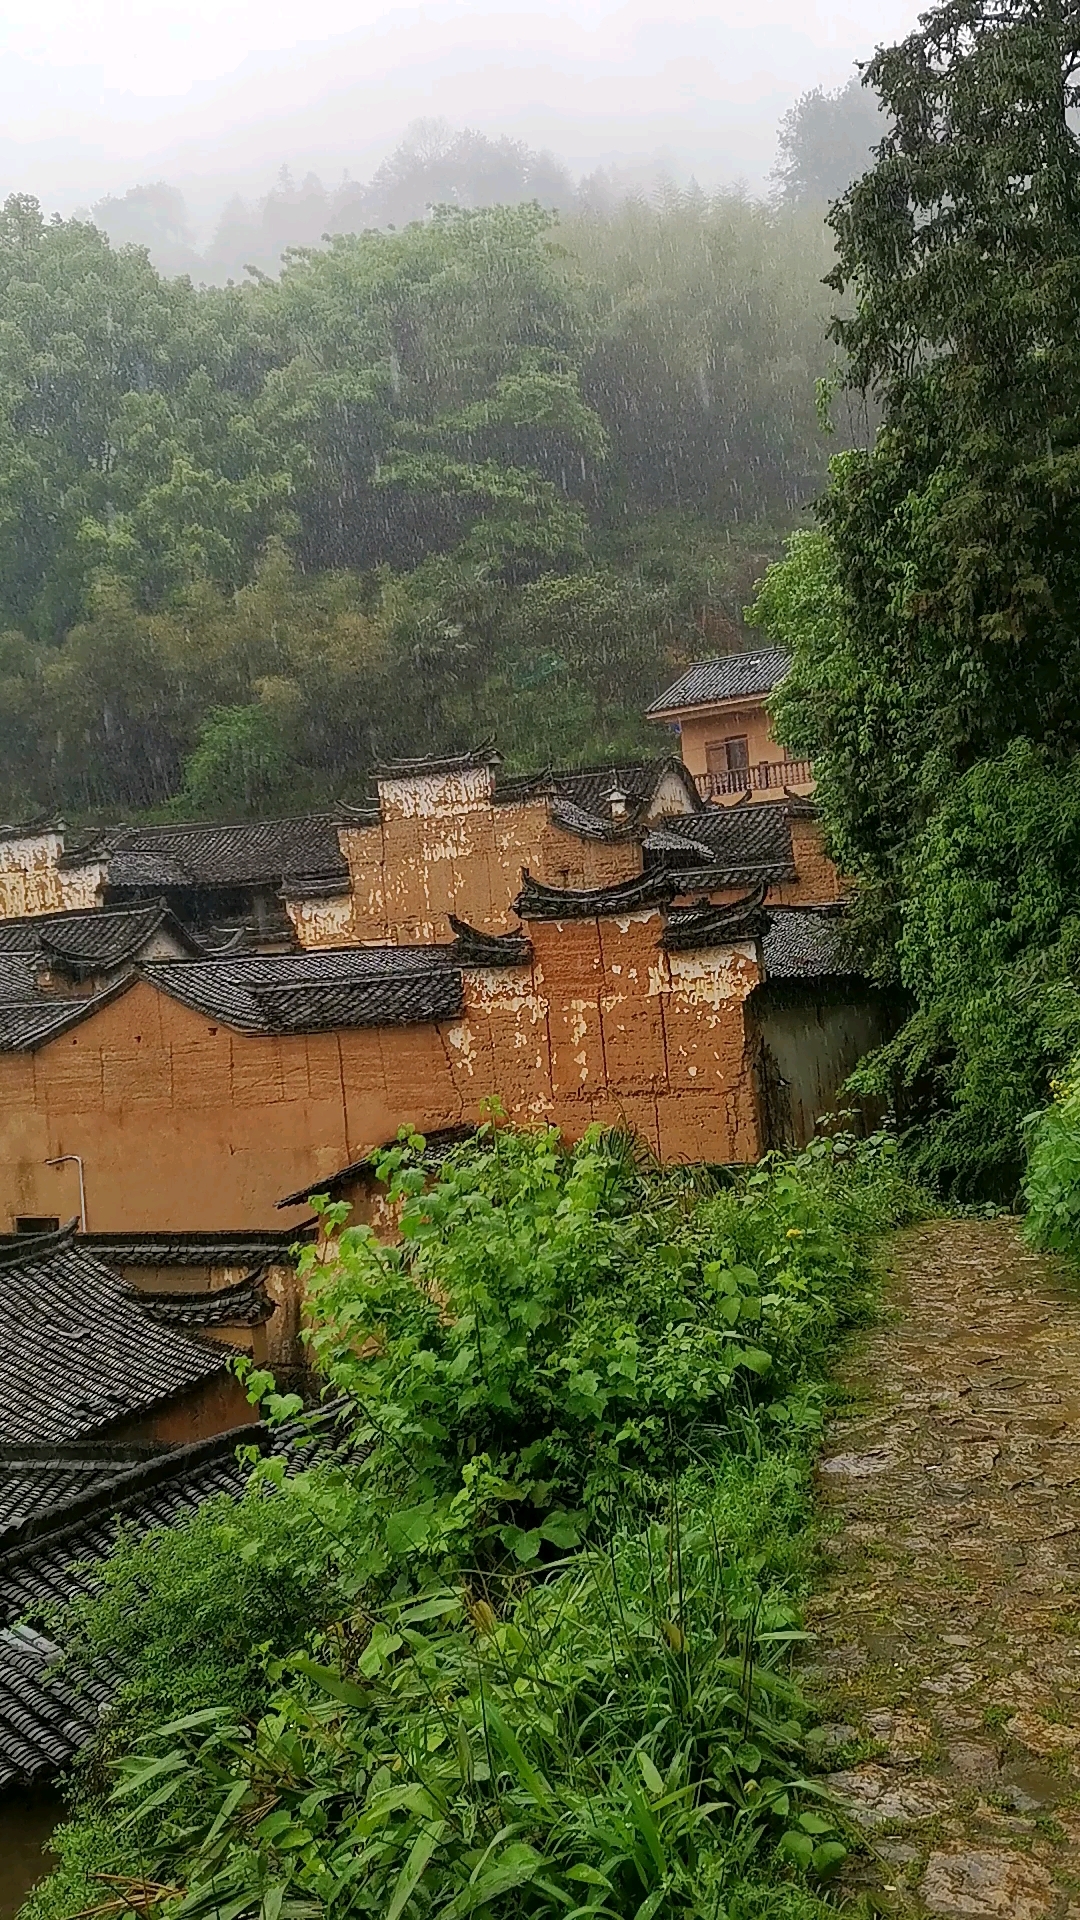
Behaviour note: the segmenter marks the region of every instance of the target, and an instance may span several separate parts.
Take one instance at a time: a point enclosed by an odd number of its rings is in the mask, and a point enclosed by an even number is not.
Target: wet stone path
[[[874,1912],[950,1917],[1004,1916],[1014,1920],[1080,1920],[1080,1280],[1023,1247],[1014,1221],[952,1221],[924,1225],[901,1236],[892,1250],[889,1298],[894,1311],[848,1357],[843,1376],[854,1397],[844,1418],[834,1421],[819,1469],[829,1568],[809,1621],[819,1635],[806,1681],[829,1715],[821,1734],[832,1757],[831,1781],[867,1840],[848,1882]]]

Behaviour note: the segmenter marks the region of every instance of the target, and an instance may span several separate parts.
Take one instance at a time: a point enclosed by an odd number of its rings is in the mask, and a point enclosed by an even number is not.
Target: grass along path
[[[833,1778],[874,1850],[860,1868],[871,1910],[945,1916],[1005,1916],[1010,1920],[1080,1920],[1080,1288],[1060,1263],[1024,1248],[1014,1221],[944,1221],[909,1229],[894,1244],[889,1295],[896,1311],[849,1355],[844,1378],[857,1397],[847,1418],[835,1422],[819,1471],[823,1503],[835,1521],[829,1575],[809,1621],[820,1635],[811,1684],[828,1699],[838,1769]]]

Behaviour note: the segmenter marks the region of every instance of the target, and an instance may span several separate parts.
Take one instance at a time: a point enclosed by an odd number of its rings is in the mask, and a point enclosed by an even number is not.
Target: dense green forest
[[[92,219],[48,220],[30,197],[11,197],[0,215],[0,803],[8,816],[267,810],[358,796],[373,759],[455,746],[493,730],[512,762],[533,765],[660,748],[640,713],[667,676],[705,648],[733,643],[753,585],[823,481],[827,443],[816,412],[815,384],[831,365],[824,198],[861,165],[880,113],[854,82],[835,96],[809,93],[783,120],[774,202],[669,188],[651,201],[570,178],[519,143],[415,130],[353,199],[280,183],[232,238],[253,271],[239,284],[201,285],[178,196],[162,183],[101,204]]]
[[[91,223],[45,219],[33,200],[9,199],[0,219],[0,778],[9,818],[41,809],[267,808],[355,792],[373,756],[428,750],[495,730],[508,753],[531,764],[658,745],[639,713],[670,670],[731,634],[755,577],[822,479],[824,443],[815,412],[815,378],[826,368],[829,244],[817,212],[693,195],[682,201],[560,221],[536,207],[442,211],[397,233],[368,232],[287,256],[280,276],[216,290],[158,274],[141,248],[114,248]]]

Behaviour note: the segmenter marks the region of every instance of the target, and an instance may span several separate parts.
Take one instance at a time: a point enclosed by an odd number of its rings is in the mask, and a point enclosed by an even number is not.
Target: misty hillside
[[[475,208],[536,202],[561,214],[612,213],[628,200],[662,203],[678,195],[678,186],[651,162],[577,175],[551,153],[534,151],[522,141],[451,128],[444,120],[417,120],[366,183],[346,176],[332,187],[310,172],[298,182],[283,164],[274,183],[252,202],[235,193],[222,208],[209,242],[200,248],[182,192],[164,180],[137,184],[124,193],[105,196],[84,212],[116,245],[145,245],[155,266],[167,274],[190,274],[196,281],[220,285],[249,273],[276,274],[288,248],[319,246],[329,236],[405,226],[440,206]],[[775,182],[783,203],[825,206],[862,168],[880,132],[879,108],[856,79],[833,95],[816,88],[791,108],[781,124]]]
[[[640,713],[669,673],[703,649],[738,644],[751,587],[821,483],[828,446],[816,415],[815,382],[829,369],[830,245],[815,168],[835,164],[835,141],[819,143],[822,96],[811,96],[783,130],[787,172],[772,205],[694,192],[545,211],[536,202],[558,171],[518,147],[461,136],[400,149],[362,193],[384,224],[288,257],[281,272],[218,288],[159,271],[142,246],[115,244],[87,220],[46,221],[32,199],[9,198],[0,217],[0,780],[4,813],[256,810],[362,795],[366,768],[380,755],[427,752],[496,732],[511,761],[529,765],[664,748]],[[264,257],[299,238],[282,210],[303,211],[305,190],[281,188],[263,205]],[[161,234],[184,245],[183,210],[162,190],[152,202]],[[434,185],[460,202],[407,220]],[[521,204],[470,208],[489,189]],[[867,139],[865,113],[856,125],[855,167]],[[831,121],[852,116],[841,95]]]

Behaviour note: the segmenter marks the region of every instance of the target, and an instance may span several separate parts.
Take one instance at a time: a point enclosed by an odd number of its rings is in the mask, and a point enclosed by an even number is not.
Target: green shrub
[[[126,1712],[86,1771],[85,1815],[61,1838],[62,1872],[34,1898],[30,1920],[58,1917],[57,1897],[95,1904],[94,1872],[114,1872],[120,1891],[140,1873],[165,1889],[148,1911],[193,1920],[331,1916],[572,1916],[799,1917],[824,1911],[812,1889],[844,1856],[833,1818],[803,1770],[804,1709],[787,1672],[809,1560],[809,1466],[820,1431],[827,1365],[839,1331],[868,1311],[869,1235],[919,1211],[890,1139],[822,1141],[797,1158],[774,1157],[727,1189],[691,1169],[656,1169],[624,1137],[596,1132],[567,1152],[554,1134],[498,1129],[455,1153],[429,1185],[418,1140],[403,1141],[381,1164],[400,1217],[401,1241],[390,1247],[325,1205],[329,1237],[305,1255],[312,1345],[351,1445],[340,1463],[290,1475],[280,1459],[261,1462],[233,1523],[223,1510],[119,1551],[101,1598],[77,1609],[79,1646],[127,1667]],[[114,1857],[101,1850],[100,1761],[120,1752]],[[296,1409],[255,1376],[277,1418]]]
[[[1023,1181],[1023,1193],[1026,1206],[1025,1235],[1035,1246],[1080,1255],[1080,1060],[1074,1060],[1064,1077],[1055,1086],[1053,1103],[1029,1119],[1029,1157]]]

